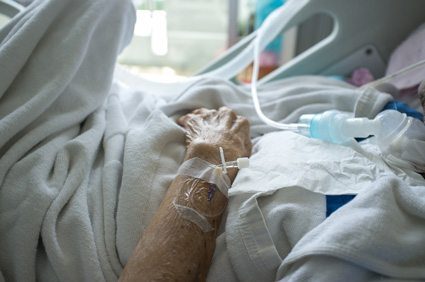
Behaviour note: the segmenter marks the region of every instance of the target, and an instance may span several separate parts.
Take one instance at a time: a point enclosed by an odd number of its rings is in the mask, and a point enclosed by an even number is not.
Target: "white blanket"
[[[230,83],[216,79],[201,79],[192,84],[167,87],[136,86],[118,81],[112,83],[116,57],[119,52],[131,39],[135,13],[130,0],[36,0],[0,32],[0,281],[115,281],[160,202],[184,155],[184,133],[174,122],[176,117],[198,107],[216,108],[225,105],[248,117],[252,124],[252,137],[258,137],[273,130],[262,124],[256,116],[247,91]],[[299,77],[280,81],[269,85],[260,91],[263,108],[272,119],[295,122],[300,115],[335,108],[365,116],[374,116],[391,97],[374,91],[360,92],[343,83],[316,77]]]
[[[250,167],[240,171],[230,191],[229,209],[225,230],[218,239],[213,265],[209,274],[208,281],[273,281],[278,278],[287,281],[341,281],[348,277],[352,281],[367,281],[383,279],[416,279],[421,280],[425,278],[425,253],[421,247],[425,242],[425,188],[425,180],[418,174],[388,166],[375,146],[367,142],[363,145],[342,146],[308,138],[289,132],[277,132],[265,135],[255,145]],[[332,207],[332,200],[328,195],[358,195],[352,201],[326,218]]]
[[[283,281],[339,281],[349,277],[349,281],[425,281],[425,252],[422,247],[425,243],[425,186],[409,186],[398,178],[390,176],[378,179],[374,184],[370,185],[353,200],[332,215],[326,220],[308,233],[297,243],[278,269],[277,278],[283,278]]]

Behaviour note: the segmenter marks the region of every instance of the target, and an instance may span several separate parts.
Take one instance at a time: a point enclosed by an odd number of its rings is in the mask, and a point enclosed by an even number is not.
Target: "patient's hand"
[[[193,112],[179,118],[178,123],[187,130],[188,151],[195,150],[197,155],[202,151],[209,151],[218,157],[218,147],[223,147],[227,160],[234,160],[235,157],[250,156],[252,145],[250,140],[249,123],[247,119],[238,115],[230,109],[222,106],[219,110],[211,110],[203,108],[194,110]]]
[[[121,276],[121,281],[205,281],[214,252],[216,236],[217,236],[221,220],[223,207],[227,204],[227,198],[219,195],[219,190],[214,197],[214,206],[208,200],[209,186],[201,181],[189,182],[183,177],[176,177],[170,186],[160,206],[145,231],[128,262]],[[249,132],[249,124],[246,118],[238,116],[231,110],[223,107],[217,110],[198,109],[182,117],[178,121],[187,131],[188,149],[186,155],[186,159],[197,157],[212,163],[219,163],[220,158],[218,147],[223,147],[226,160],[234,160],[238,157],[249,156],[251,151],[251,144]],[[186,197],[186,192],[189,188],[196,190],[196,208],[211,212],[208,221],[215,230],[208,232],[204,232],[194,223],[182,217],[175,208],[174,201],[182,196]],[[236,175],[237,169],[230,169],[227,174],[232,181]],[[188,203],[188,207],[195,208],[192,202]]]

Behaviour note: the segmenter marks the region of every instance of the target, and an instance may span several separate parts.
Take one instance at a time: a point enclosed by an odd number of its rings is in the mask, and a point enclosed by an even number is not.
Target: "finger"
[[[199,108],[197,109],[196,109],[192,112],[193,114],[202,115],[209,115],[216,112],[216,110],[215,109]]]
[[[200,115],[204,120],[209,120],[214,117],[217,116],[217,110],[213,109],[205,109],[201,112],[203,113]]]
[[[233,124],[237,117],[236,113],[234,112],[230,109],[226,107],[221,107],[218,112],[219,119],[228,127],[231,128]]]
[[[177,123],[182,126],[185,127],[189,120],[191,120],[193,118],[193,114],[189,113],[190,114],[187,114],[178,118]]]
[[[184,127],[184,126],[187,122],[188,117],[189,116],[185,115],[180,117],[177,119],[177,124],[178,124],[183,127]]]
[[[201,118],[197,115],[190,113],[181,117],[177,120],[178,124],[186,128],[188,123],[191,122],[198,122]]]
[[[250,124],[247,118],[241,116],[237,116],[236,120],[234,122],[232,127],[232,131],[238,132],[239,131],[249,131]]]
[[[196,114],[202,114],[204,110],[207,110],[204,108],[200,108],[196,109],[191,113]]]

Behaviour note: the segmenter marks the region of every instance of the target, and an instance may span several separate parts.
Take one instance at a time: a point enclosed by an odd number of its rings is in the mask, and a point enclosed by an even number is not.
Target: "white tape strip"
[[[230,178],[225,174],[224,175],[221,167],[210,163],[204,160],[195,157],[184,162],[180,167],[178,171],[178,175],[190,176],[191,177],[203,180],[208,183],[215,184],[222,194],[228,197],[228,189],[230,188],[231,184]]]
[[[182,205],[180,205],[175,202],[173,202],[174,206],[179,214],[185,219],[190,221],[197,225],[203,232],[209,232],[213,230],[215,229],[209,224],[209,223],[206,217],[205,217],[193,209]]]
[[[220,153],[222,161],[222,165],[215,165],[199,158],[193,158],[186,161],[181,165],[178,171],[178,175],[191,177],[193,181],[202,180],[211,185],[211,184],[215,185],[220,192],[226,197],[228,197],[228,190],[231,185],[230,179],[223,170],[222,167],[226,168],[226,164],[224,158],[224,153],[221,147]],[[173,204],[179,214],[184,218],[194,223],[204,232],[208,232],[214,230],[208,221],[207,216],[215,216],[222,213],[225,208],[224,204],[222,208],[216,209],[217,214],[207,214],[206,210],[204,215],[198,211],[187,206],[186,203],[191,203],[192,205],[196,205],[196,191],[200,190],[192,186],[187,186],[187,191],[182,196],[185,198],[181,200],[177,197],[173,202]],[[213,191],[212,191],[212,198],[214,193]],[[209,202],[211,200],[207,198]],[[189,185],[189,183],[185,184]]]

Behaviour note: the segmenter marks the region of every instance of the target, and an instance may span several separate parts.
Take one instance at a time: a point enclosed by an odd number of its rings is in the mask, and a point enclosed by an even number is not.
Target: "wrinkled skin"
[[[221,146],[225,149],[239,153],[240,156],[246,156],[250,154],[251,150],[251,143],[249,129],[249,123],[247,119],[238,115],[227,107],[221,107],[218,111],[203,108],[195,110],[193,112],[181,117],[177,122],[186,129],[188,145],[201,143],[219,146]]]
[[[219,155],[219,147],[224,148],[225,157],[226,161],[232,161],[240,157],[250,156],[252,147],[250,136],[250,126],[248,121],[245,117],[239,116],[227,107],[222,107],[218,110],[213,110],[202,108],[193,111],[193,112],[181,117],[177,122],[186,129],[186,139],[188,146],[187,154],[186,158],[192,158],[194,154],[198,157],[217,164],[220,162]],[[236,176],[237,170],[232,168],[229,172],[231,180]]]
[[[121,276],[119,281],[205,281],[215,248],[215,241],[222,216],[221,211],[210,210],[211,214],[218,214],[207,219],[214,230],[209,232],[204,232],[195,224],[181,217],[173,206],[173,201],[182,195],[187,188],[188,183],[184,178],[177,176],[170,186],[158,210],[145,231],[128,262]],[[216,164],[220,163],[218,147],[223,147],[227,162],[237,158],[250,155],[252,146],[249,133],[249,123],[246,118],[239,116],[228,108],[223,107],[218,110],[198,109],[180,118],[177,122],[186,129],[187,147],[186,159],[197,157]],[[200,193],[207,193],[206,184],[198,181],[195,188]],[[215,209],[205,201],[197,204],[197,208],[202,210]],[[228,175],[232,182],[237,173],[237,169],[230,169]],[[227,204],[227,199],[223,196],[216,200],[224,202],[215,206],[220,207]],[[201,199],[206,199],[208,195],[200,195]],[[187,207],[196,208],[188,202]]]

